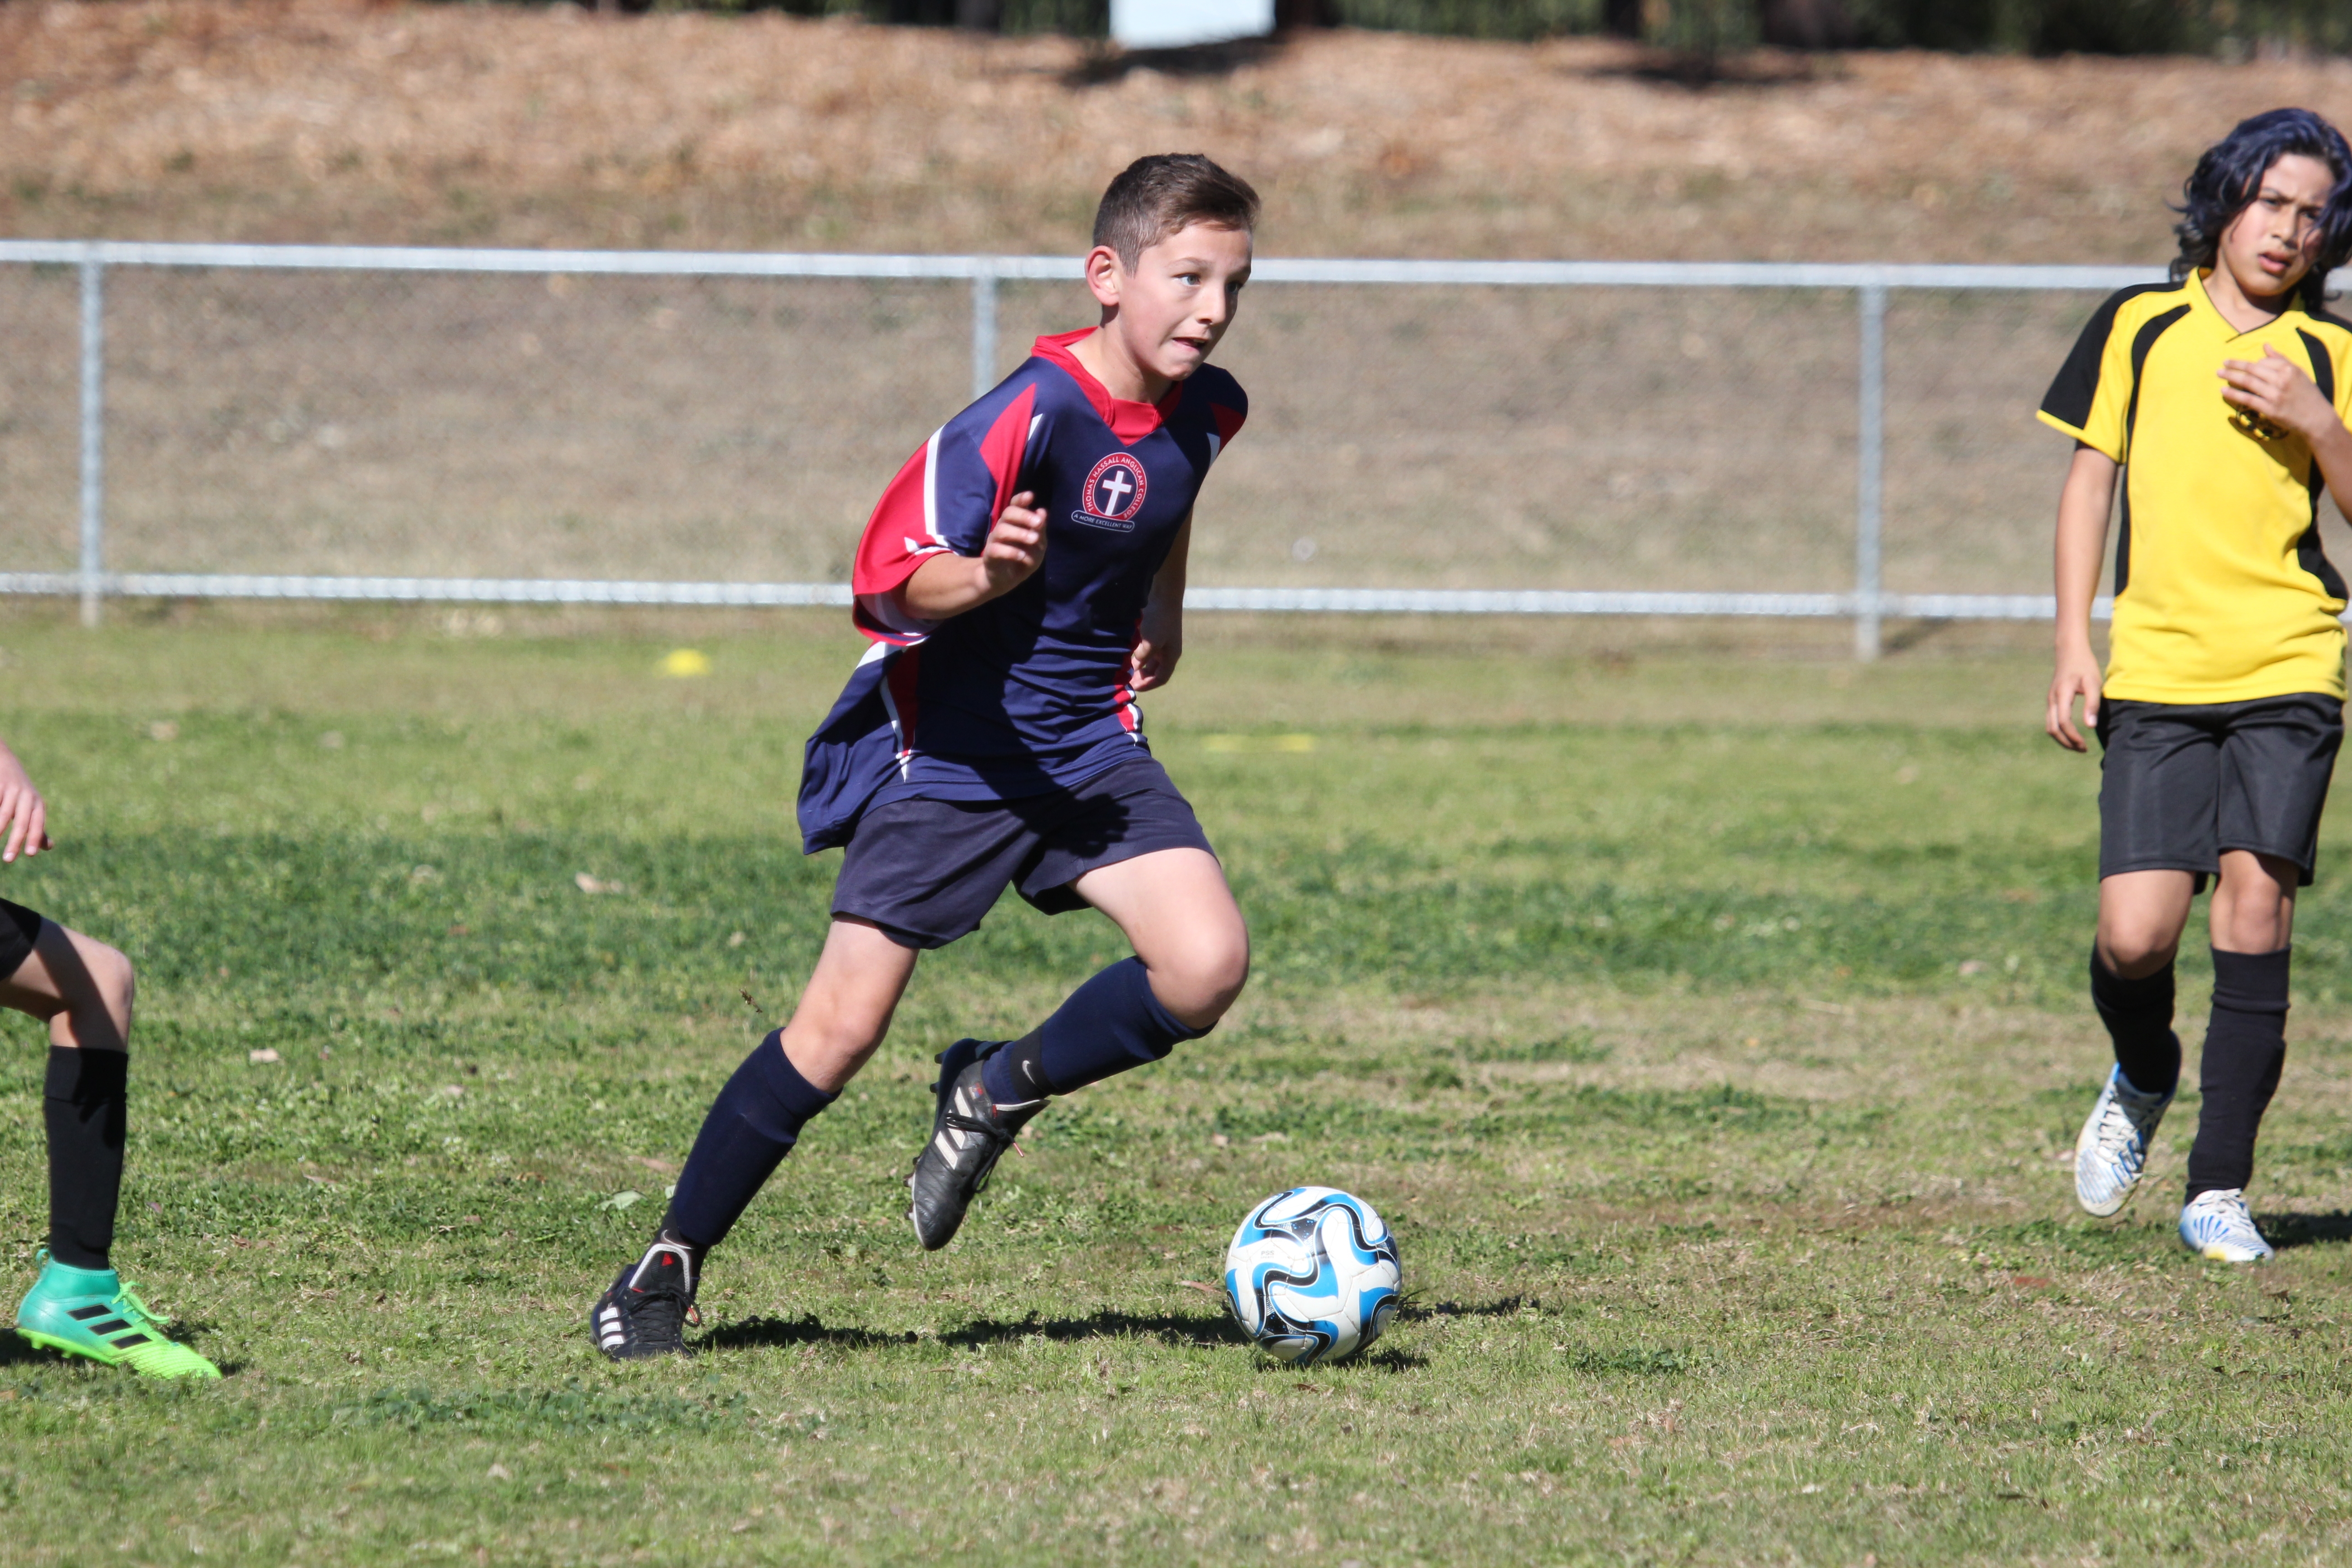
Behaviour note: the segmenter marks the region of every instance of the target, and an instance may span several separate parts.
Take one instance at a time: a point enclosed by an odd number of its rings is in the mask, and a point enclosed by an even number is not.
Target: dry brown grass
[[[0,7],[0,233],[355,241],[1062,250],[1079,242],[1092,192],[1129,157],[1171,147],[1202,147],[1245,170],[1269,192],[1268,244],[1297,252],[2121,260],[2163,252],[2162,199],[2199,148],[2240,114],[2288,100],[2352,116],[2352,66],[2343,62],[2051,61],[1897,54],[1761,61],[1752,82],[1697,90],[1642,76],[1638,56],[1591,40],[1527,47],[1345,32],[1304,37],[1194,75],[1107,71],[1087,45],[1053,38],[995,40],[782,17],[668,15],[604,23],[576,10],[353,5],[348,0],[163,1]]]

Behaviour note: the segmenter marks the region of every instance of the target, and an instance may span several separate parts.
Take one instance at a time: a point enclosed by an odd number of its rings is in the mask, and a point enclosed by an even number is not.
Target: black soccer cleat
[[[694,1260],[683,1247],[657,1238],[636,1264],[625,1267],[591,1310],[592,1335],[601,1352],[614,1360],[643,1359],[688,1352],[682,1331],[688,1323],[698,1327],[701,1321],[694,1304],[696,1286]]]
[[[985,1186],[997,1161],[1044,1102],[1044,1099],[1007,1107],[995,1106],[982,1082],[982,1061],[1003,1043],[961,1039],[937,1058],[941,1071],[934,1086],[936,1110],[931,1137],[917,1158],[909,1178],[910,1216],[919,1242],[928,1250],[939,1250],[955,1237],[972,1199]]]

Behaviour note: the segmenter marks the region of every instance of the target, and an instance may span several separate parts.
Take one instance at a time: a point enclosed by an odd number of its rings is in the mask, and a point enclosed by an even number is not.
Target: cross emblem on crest
[[[1123,468],[1113,468],[1109,475],[1099,481],[1099,487],[1108,499],[1100,510],[1107,515],[1118,516],[1127,495],[1132,492],[1135,488],[1132,482],[1129,480]]]

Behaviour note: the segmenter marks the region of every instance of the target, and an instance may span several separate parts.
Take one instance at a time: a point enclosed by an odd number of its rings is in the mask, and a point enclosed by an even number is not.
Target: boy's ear
[[[1099,304],[1107,310],[1116,310],[1120,302],[1127,272],[1116,250],[1109,246],[1096,246],[1088,252],[1084,263],[1086,279],[1091,291]]]

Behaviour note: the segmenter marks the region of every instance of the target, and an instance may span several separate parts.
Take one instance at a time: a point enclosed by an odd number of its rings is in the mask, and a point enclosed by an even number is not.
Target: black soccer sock
[[[1037,1030],[991,1055],[983,1068],[983,1082],[992,1100],[1000,1106],[1029,1102],[1048,1094],[1066,1094],[1110,1076],[1164,1058],[1179,1042],[1200,1038],[1211,1030],[1189,1026],[1166,1009],[1150,989],[1148,970],[1140,959],[1132,957],[1109,965],[1078,988]]]
[[[713,1103],[676,1185],[660,1234],[695,1248],[695,1258],[721,1242],[756,1194],[796,1142],[803,1125],[839,1097],[815,1089],[793,1068],[782,1048],[780,1029],[765,1037],[735,1072]]]
[[[2136,979],[2125,979],[2105,965],[2095,943],[2090,961],[2091,993],[2095,1007],[2111,1037],[2116,1062],[2126,1079],[2143,1094],[2170,1094],[2178,1084],[2182,1058],[2180,1041],[2171,1026],[2175,1004],[2175,969],[2170,961],[2158,972]]]
[[[2250,1182],[2259,1124],[2280,1079],[2284,1056],[2284,1023],[2289,1009],[2291,947],[2267,954],[2246,954],[2213,950],[2214,984],[2211,1013],[2200,1066],[2202,1104],[2197,1133],[2189,1156],[2187,1194],[2190,1201],[2207,1190],[2242,1188]]]
[[[48,1155],[50,1199],[49,1254],[58,1261],[74,1268],[108,1269],[123,1173],[127,1108],[127,1054],[122,1051],[52,1047],[48,1054],[43,1109]]]

